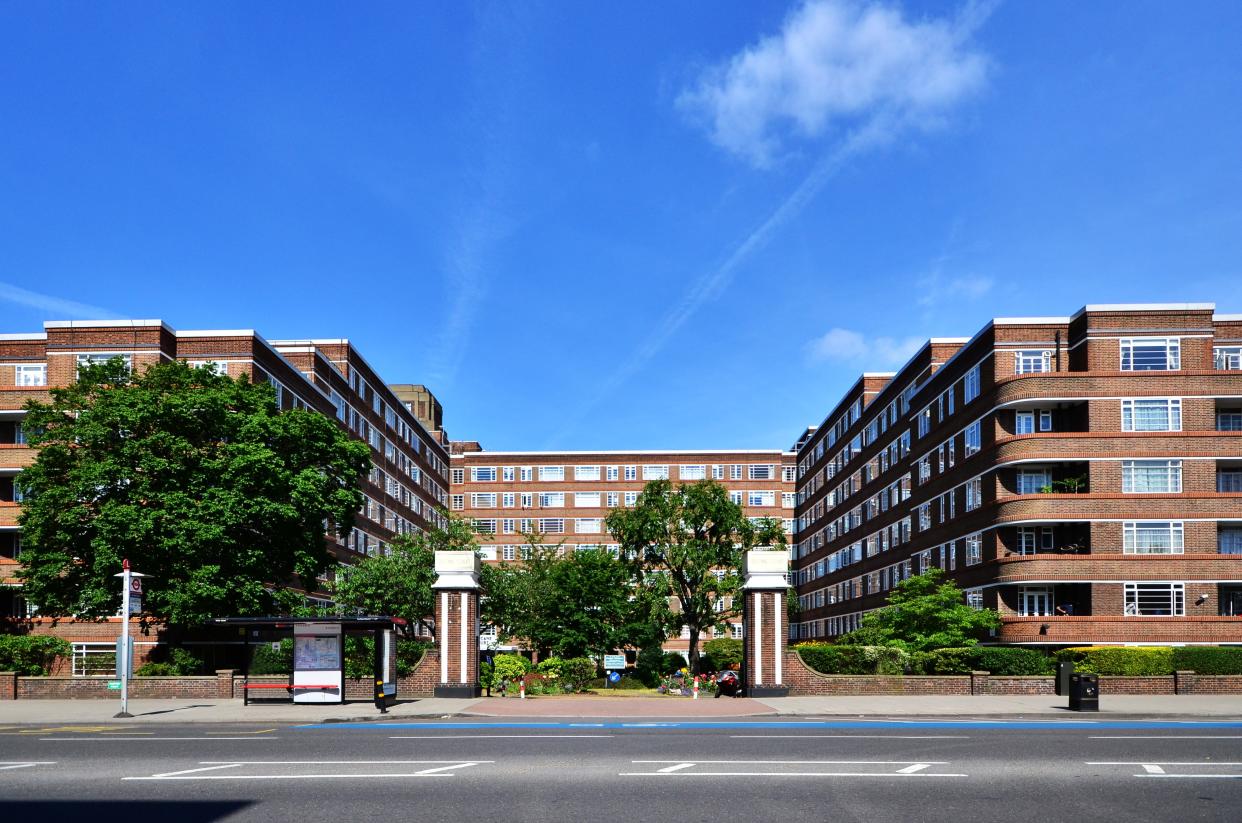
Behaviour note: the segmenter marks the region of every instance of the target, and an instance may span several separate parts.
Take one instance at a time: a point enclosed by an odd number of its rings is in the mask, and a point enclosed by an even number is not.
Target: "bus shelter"
[[[284,617],[237,617],[215,618],[209,622],[214,625],[237,627],[244,636],[243,703],[247,706],[252,690],[286,689],[295,703],[341,704],[345,701],[344,641],[347,636],[371,637],[374,641],[373,676],[375,705],[382,713],[396,700],[397,683],[395,627],[405,624],[404,619],[384,616],[302,618]],[[250,683],[251,645],[289,638],[293,639],[293,665],[288,683]]]

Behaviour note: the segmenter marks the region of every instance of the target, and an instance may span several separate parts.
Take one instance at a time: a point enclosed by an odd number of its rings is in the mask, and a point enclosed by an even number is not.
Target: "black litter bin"
[[[1070,675],[1069,690],[1069,709],[1076,711],[1099,711],[1099,680],[1097,674],[1075,673]]]
[[[1055,676],[1055,694],[1059,696],[1067,696],[1069,692],[1069,685],[1070,677],[1074,671],[1074,666],[1073,662],[1067,661],[1059,661],[1056,663]]]

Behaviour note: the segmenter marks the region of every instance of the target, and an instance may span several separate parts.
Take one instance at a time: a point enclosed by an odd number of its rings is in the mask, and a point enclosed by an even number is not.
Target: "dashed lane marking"
[[[611,734],[502,734],[498,735],[463,735],[389,736],[389,739],[400,740],[482,740],[505,739],[589,739],[612,738]]]
[[[963,739],[971,739],[965,735],[831,735],[809,735],[730,735],[730,739],[877,739],[910,740]]]
[[[638,765],[672,764],[653,771],[620,772],[618,776],[635,777],[785,777],[805,778],[816,777],[864,777],[875,778],[936,777],[968,777],[962,773],[947,773],[928,771],[931,767],[947,765],[948,761],[879,761],[819,760],[815,761],[789,760],[635,760],[630,763]],[[893,771],[846,771],[842,770],[824,771],[801,770],[797,771],[759,770],[766,766],[861,766],[865,767],[886,766],[903,766]],[[702,771],[697,768],[704,765],[751,766],[750,770]]]
[[[438,760],[350,760],[292,761],[199,761],[199,767],[145,776],[123,777],[124,780],[252,780],[323,779],[441,778],[455,777],[459,771],[496,762],[489,760],[452,761]],[[281,770],[276,773],[250,773],[206,774],[234,769],[243,770],[256,767],[295,767],[291,770]],[[338,771],[326,772],[321,769],[328,766],[360,768],[366,771]],[[389,767],[426,766],[417,770],[396,772],[383,770]]]
[[[282,739],[278,737],[225,737],[221,736],[211,737],[131,737],[117,736],[101,737],[48,737],[38,738],[43,742],[70,741],[102,741],[107,742],[130,741],[135,742],[158,741],[195,741],[204,742],[227,741],[251,741],[258,742]]]
[[[42,765],[54,765],[56,761],[0,761],[0,771],[13,770],[25,768],[29,768]]]
[[[1167,768],[1194,767],[1205,769],[1242,767],[1242,762],[1211,762],[1207,761],[1151,762],[1125,761],[1099,761],[1097,762],[1086,762],[1086,765],[1097,766],[1118,766],[1141,767],[1143,772],[1131,776],[1138,778],[1171,779],[1242,779],[1242,774],[1211,772],[1196,772],[1192,773],[1168,772]]]

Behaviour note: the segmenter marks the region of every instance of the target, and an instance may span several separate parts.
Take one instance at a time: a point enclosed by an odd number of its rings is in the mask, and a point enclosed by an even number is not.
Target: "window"
[[[921,411],[917,418],[917,436],[920,438],[927,436],[930,430],[932,417],[931,407],[929,406]]]
[[[611,481],[617,481],[619,478],[619,466],[608,466],[606,469],[606,480]]]
[[[519,477],[521,482],[528,482],[532,480],[533,471],[532,467],[519,467]]]
[[[731,502],[735,505],[739,505],[739,506],[743,504],[743,493],[739,491],[730,491],[729,493]]]
[[[564,493],[543,492],[539,494],[539,507],[554,507],[559,508],[564,506],[565,498]]]
[[[538,479],[545,482],[554,481],[560,481],[564,480],[564,466],[540,466],[538,469]]]
[[[974,565],[982,562],[982,538],[980,534],[974,534],[966,537],[965,562],[966,565]]]
[[[1218,347],[1214,348],[1214,368],[1220,370],[1242,370],[1242,346],[1231,346],[1229,347]]]
[[[599,481],[601,476],[600,466],[574,466],[574,480],[589,480]]]
[[[506,545],[501,547],[501,556],[504,561],[514,561],[516,558],[516,547],[512,545]]]
[[[545,534],[564,534],[565,522],[563,518],[544,518],[538,520],[538,524],[539,531]]]
[[[1031,527],[1020,527],[1017,531],[1017,553],[1020,555],[1032,555],[1037,552],[1038,546],[1037,532],[1035,528]]]
[[[1216,430],[1221,431],[1242,431],[1242,410],[1232,410],[1230,411],[1218,411],[1216,417]]]
[[[1032,411],[1017,411],[1015,418],[1015,434],[1020,435],[1032,434],[1035,430],[1035,413]]]
[[[665,480],[669,478],[668,465],[643,465],[643,480]]]
[[[464,495],[457,494],[457,495],[450,495],[450,508],[454,510],[464,510]]]
[[[724,465],[713,465],[711,468],[713,480],[724,480]]]
[[[748,468],[748,477],[752,480],[772,480],[776,478],[775,466],[769,465],[750,465]]]
[[[507,492],[502,494],[502,506],[506,508],[513,508],[516,504],[516,495],[512,492]]]
[[[706,479],[707,475],[706,472],[708,468],[704,465],[681,465],[679,468],[679,479],[683,481],[698,481]]]
[[[1043,432],[1052,431],[1052,412],[1048,410],[1041,410],[1039,413],[1039,431]]]
[[[582,518],[575,521],[575,532],[581,534],[599,534],[602,530],[602,519],[598,518]]]
[[[1143,431],[1181,431],[1182,426],[1181,415],[1181,400],[1176,398],[1171,399],[1162,398],[1158,399],[1121,399],[1122,431],[1128,432]]]
[[[1024,617],[1053,616],[1053,611],[1051,591],[1048,587],[1021,587],[1019,591],[1019,614]]]
[[[624,466],[624,480],[629,481],[637,480],[637,466]]]
[[[920,484],[928,482],[931,477],[931,465],[930,456],[927,456],[918,461],[918,477]]]
[[[747,493],[747,505],[752,506],[775,506],[775,491],[751,491]]]
[[[1222,470],[1217,472],[1217,492],[1226,493],[1233,493],[1242,492],[1242,470],[1235,469],[1231,470]]]
[[[743,466],[738,464],[730,465],[730,480],[741,480],[743,476]]]
[[[473,508],[496,508],[496,493],[471,493],[471,504]]]
[[[1180,340],[1176,338],[1127,338],[1120,341],[1120,370],[1125,371],[1180,370]]]
[[[579,492],[574,494],[574,499],[575,507],[585,507],[598,508],[601,504],[601,492]]]
[[[1184,608],[1185,592],[1183,583],[1136,583],[1124,583],[1124,615],[1129,616],[1184,616]]]
[[[919,527],[920,531],[925,531],[930,529],[932,525],[931,507],[930,503],[924,503],[919,506],[917,510]]]
[[[963,400],[964,404],[968,404],[980,394],[980,367],[977,365],[968,371],[963,379]]]
[[[77,354],[77,364],[79,369],[91,365],[98,365],[106,363],[115,358],[121,358],[127,370],[132,370],[132,354],[110,353]]]
[[[981,421],[976,421],[964,429],[964,456],[968,457],[980,451],[981,447]]]
[[[730,628],[731,636],[735,639],[741,639],[743,636],[743,624],[739,623],[731,623]]]
[[[965,483],[966,493],[966,502],[965,507],[967,511],[971,511],[980,507],[982,503],[981,496],[981,478],[974,478]]]
[[[1051,371],[1051,351],[1029,350],[1015,352],[1015,374],[1042,373]]]
[[[983,598],[983,591],[978,587],[973,589],[969,589],[964,592],[966,604],[972,608],[978,610],[984,609]]]
[[[494,519],[474,519],[473,524],[476,531],[481,534],[495,534],[497,521]]]
[[[456,484],[460,484],[464,482],[464,469],[458,468],[451,469],[451,483]]]
[[[528,492],[520,493],[520,504],[522,508],[529,508],[533,506],[533,493]]]
[[[516,530],[516,520],[512,518],[502,519],[502,532],[505,534],[513,534]]]
[[[1051,483],[1050,474],[1045,470],[1019,470],[1017,474],[1017,494],[1039,494],[1045,487],[1049,487]]]
[[[15,367],[15,386],[46,386],[46,365],[40,364],[36,365],[19,365]]]
[[[616,507],[619,505],[620,495],[615,492],[608,492],[606,498],[606,505],[610,508]]]
[[[625,492],[623,497],[624,505],[628,507],[636,505],[637,499],[639,495],[639,492]]]
[[[494,482],[496,479],[496,469],[493,467],[471,467],[472,482]]]
[[[795,493],[789,492],[782,492],[782,508],[795,508]]]
[[[1218,533],[1218,552],[1221,554],[1236,555],[1242,555],[1242,528],[1222,528]]]
[[[782,482],[791,483],[796,481],[796,467],[792,466],[786,466],[782,468]]]
[[[515,482],[515,467],[502,467],[502,478],[503,482]]]
[[[1184,531],[1182,522],[1127,522],[1123,523],[1123,549],[1125,554],[1182,554],[1184,549]]]
[[[1136,460],[1122,462],[1122,493],[1180,493],[1182,489],[1180,460]]]

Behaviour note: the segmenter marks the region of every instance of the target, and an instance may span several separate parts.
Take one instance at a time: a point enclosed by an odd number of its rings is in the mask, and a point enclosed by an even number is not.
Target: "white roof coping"
[[[160,319],[115,319],[113,320],[57,320],[44,321],[44,328],[107,328],[120,327],[135,328],[157,326],[173,331],[169,325]]]
[[[865,378],[870,377],[885,377],[890,378],[896,375],[896,372],[865,372],[861,375]]]
[[[332,345],[350,345],[349,338],[302,338],[300,339],[289,339],[275,340],[271,341],[272,345],[279,347],[281,346]]]
[[[179,338],[184,337],[188,338],[205,337],[260,337],[256,330],[250,329],[234,329],[230,330],[220,329],[214,330],[197,330],[175,331],[175,335]]]
[[[1055,324],[1068,323],[1072,318],[1068,316],[1048,316],[1046,317],[1000,317],[992,319],[992,323],[996,325],[1017,325],[1040,324]]]
[[[1218,322],[1225,321],[1242,321],[1242,314],[1213,314],[1213,320]]]
[[[1086,304],[1072,316],[1077,317],[1087,312],[1124,311],[1172,311],[1215,310],[1215,303],[1210,302],[1206,303],[1134,303],[1112,304]]]
[[[970,341],[973,338],[965,337],[932,337],[928,342],[932,344],[963,344]]]
[[[0,340],[20,341],[25,340],[36,341],[41,340],[45,341],[48,335],[44,332],[33,332],[31,333],[8,333],[0,334]]]

